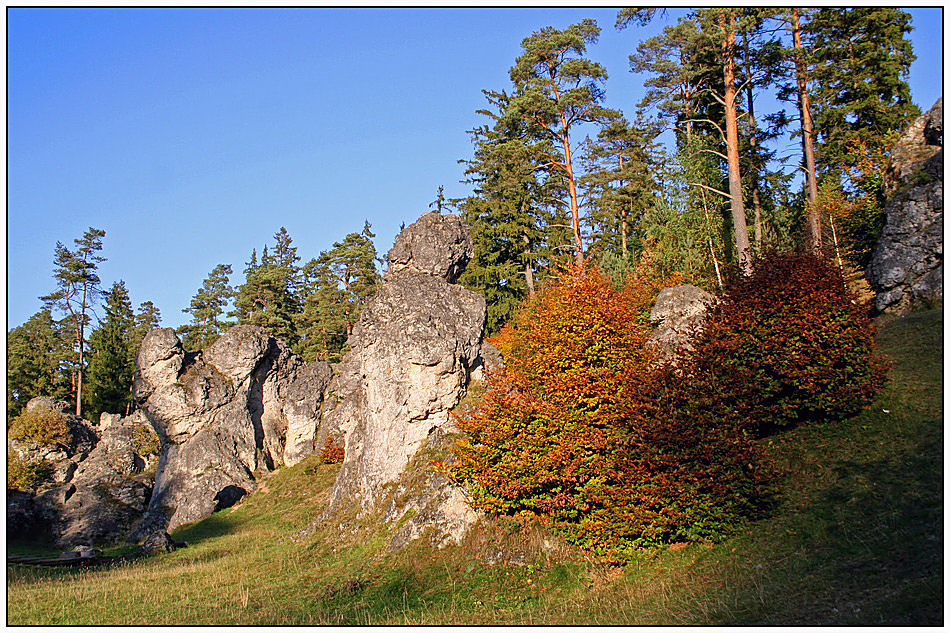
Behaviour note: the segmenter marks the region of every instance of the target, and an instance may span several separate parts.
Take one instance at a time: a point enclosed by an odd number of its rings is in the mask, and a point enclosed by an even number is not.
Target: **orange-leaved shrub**
[[[458,421],[466,437],[457,445],[457,461],[448,467],[451,475],[467,484],[475,506],[490,513],[531,516],[554,523],[572,542],[606,554],[620,555],[636,547],[672,542],[720,539],[757,510],[765,493],[768,470],[759,466],[759,456],[749,438],[726,425],[711,424],[708,419],[685,415],[675,407],[676,380],[671,372],[653,371],[643,344],[650,332],[641,315],[656,295],[657,280],[632,277],[620,291],[594,266],[570,269],[526,303],[492,341],[504,354],[505,369],[492,375],[481,403]]]
[[[883,385],[887,364],[875,355],[874,329],[869,320],[867,308],[857,304],[847,290],[839,269],[831,259],[806,252],[767,255],[756,263],[750,277],[736,279],[726,291],[721,303],[713,309],[693,355],[687,365],[683,407],[712,412],[720,419],[732,419],[747,431],[762,435],[809,420],[836,420],[855,414],[870,403]]]
[[[334,464],[343,462],[345,455],[345,451],[343,445],[336,442],[333,438],[328,435],[320,452],[319,459],[324,464]]]

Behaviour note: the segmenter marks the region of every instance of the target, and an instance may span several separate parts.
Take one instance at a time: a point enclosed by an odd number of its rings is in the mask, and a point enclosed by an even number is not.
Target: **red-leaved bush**
[[[874,333],[866,309],[854,303],[837,266],[829,259],[809,253],[770,254],[756,263],[752,276],[738,279],[728,288],[721,303],[710,314],[707,325],[687,366],[681,408],[714,413],[719,420],[731,420],[759,436],[809,420],[836,420],[855,414],[872,401],[883,384],[887,365],[874,355]]]
[[[523,307],[493,341],[505,357],[505,370],[492,376],[481,404],[459,422],[468,437],[457,446],[457,462],[448,467],[451,475],[467,483],[475,506],[491,513],[531,515],[554,523],[573,542],[604,553],[620,554],[632,548],[660,543],[721,538],[760,507],[769,474],[749,438],[733,428],[679,407],[677,379],[669,372],[650,371],[650,357],[642,346],[650,331],[641,318],[659,288],[656,280],[632,277],[619,292],[596,267],[580,267],[565,271],[558,283],[549,285]]]
[[[320,452],[319,459],[324,464],[334,464],[343,462],[345,455],[345,451],[343,445],[336,442],[333,438],[328,435]]]

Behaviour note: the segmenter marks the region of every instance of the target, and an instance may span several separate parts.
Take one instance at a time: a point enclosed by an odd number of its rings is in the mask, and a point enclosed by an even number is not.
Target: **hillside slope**
[[[80,625],[137,624],[704,624],[941,625],[943,610],[942,444],[943,440],[943,314],[937,309],[892,322],[879,333],[880,348],[894,361],[888,386],[869,410],[840,424],[807,426],[766,441],[767,449],[785,473],[777,509],[771,518],[751,525],[743,535],[714,546],[692,545],[647,552],[624,567],[612,567],[558,544],[541,530],[495,520],[475,531],[464,545],[433,552],[416,543],[397,553],[383,552],[386,530],[379,525],[329,526],[297,545],[289,537],[318,515],[338,467],[318,466],[312,459],[270,475],[260,490],[238,505],[174,533],[188,548],[111,568],[39,569],[8,566],[8,624]]]

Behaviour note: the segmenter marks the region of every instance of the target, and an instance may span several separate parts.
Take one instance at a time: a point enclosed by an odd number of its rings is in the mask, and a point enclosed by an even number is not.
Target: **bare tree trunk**
[[[739,143],[737,123],[735,77],[735,47],[736,31],[734,14],[730,10],[722,9],[719,15],[720,26],[723,30],[722,49],[721,47],[725,85],[724,101],[726,124],[726,142],[730,204],[740,269],[745,276],[751,273],[751,260],[747,226],[742,198],[741,181],[739,166]]]
[[[745,52],[745,70],[748,78],[746,84],[747,108],[751,124],[752,136],[750,140],[753,154],[753,165],[758,157],[757,139],[755,133],[757,128],[754,113],[754,102],[753,85],[750,58],[750,52],[747,33],[743,33],[743,44]],[[759,190],[759,175],[757,170],[753,173],[752,186],[752,193],[754,209],[754,238],[757,249],[761,251],[763,239],[762,212]]]
[[[526,257],[525,268],[525,278],[529,296],[535,296],[535,287],[533,275],[533,271],[530,259]],[[525,243],[525,256],[529,255],[530,240],[527,234],[523,234],[523,239]]]
[[[807,68],[803,55],[798,8],[791,8],[791,18],[795,67],[799,101],[799,106],[802,134],[803,151],[806,177],[807,207],[807,221],[810,242],[813,250],[820,250],[822,244],[820,214],[816,204],[818,192],[814,147],[814,139],[813,124],[810,111],[810,103],[807,82]]]
[[[754,220],[754,238],[757,249],[761,251],[763,240],[763,225],[760,198],[757,183],[753,188]]]
[[[627,229],[627,221],[629,214],[629,210],[627,207],[623,207],[621,211],[621,229],[622,249],[623,257],[626,259],[628,252]],[[621,150],[619,157],[619,169],[622,174],[623,168],[623,155]],[[620,187],[623,188],[623,179],[620,182]]]
[[[704,215],[706,220],[707,236],[711,257],[714,267],[720,292],[723,290],[723,283],[719,265],[715,254],[714,245],[712,237],[711,223],[706,200],[705,190],[701,189],[700,188],[703,204]]]
[[[562,128],[561,139],[564,151],[564,168],[567,176],[571,215],[575,246],[575,260],[577,264],[584,264],[583,246],[580,233],[579,206],[571,155],[569,127],[564,110],[560,108],[560,94],[557,88],[554,69],[552,67],[551,72],[552,87],[559,109]]]
[[[574,174],[572,165],[568,127],[565,116],[562,111],[561,117],[562,121],[562,139],[565,155],[565,168],[567,176],[571,215],[575,246],[575,259],[577,264],[584,264],[584,258],[583,246],[580,233],[579,210],[579,206]]]

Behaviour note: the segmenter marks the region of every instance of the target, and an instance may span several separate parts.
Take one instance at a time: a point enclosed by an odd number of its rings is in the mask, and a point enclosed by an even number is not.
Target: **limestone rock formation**
[[[107,425],[99,428],[99,435],[82,419],[66,415],[71,440],[52,448],[11,441],[11,449],[19,452],[28,459],[43,458],[55,465],[53,485],[41,486],[36,494],[16,494],[8,502],[8,535],[15,537],[35,537],[41,534],[51,536],[58,547],[122,542],[135,530],[142,518],[151,493],[152,481],[151,474],[157,461],[158,443],[145,416],[135,415],[126,418],[116,415],[104,414]],[[30,402],[27,408],[48,407],[61,412],[68,406],[41,397]]]
[[[86,458],[98,440],[97,434],[87,421],[70,413],[71,407],[65,402],[46,397],[37,397],[30,400],[24,409],[28,412],[43,408],[51,409],[64,417],[68,431],[68,437],[66,441],[48,445],[39,444],[34,442],[8,439],[8,450],[15,452],[22,458],[28,461],[45,461],[53,467],[52,479],[56,483],[64,484],[70,481],[80,461]]]
[[[866,271],[868,281],[877,294],[875,306],[879,312],[902,314],[918,306],[941,304],[943,295],[943,185],[942,98],[928,112],[915,120],[901,136],[893,151],[884,186],[891,196],[885,205],[886,223],[881,237],[874,249]]]
[[[645,346],[654,351],[656,358],[654,362],[658,365],[667,364],[674,361],[678,352],[691,350],[691,342],[700,331],[706,317],[707,312],[717,301],[715,296],[693,285],[682,285],[661,289],[650,315],[650,321],[656,326]]]
[[[228,506],[256,488],[255,472],[296,463],[312,452],[318,424],[317,412],[331,371],[326,363],[306,364],[280,341],[268,336],[260,327],[242,325],[232,328],[205,351],[187,354],[171,328],[154,329],[146,335],[137,357],[138,369],[133,387],[134,396],[161,438],[162,450],[153,493],[139,538],[204,518],[216,510]]]
[[[98,443],[85,459],[80,462],[72,479],[60,498],[58,490],[46,498],[40,497],[46,504],[53,503],[56,516],[53,528],[57,543],[61,546],[86,545],[125,541],[139,525],[144,515],[151,493],[157,445],[149,446],[147,441],[150,425],[143,415],[137,413],[127,418],[112,419],[109,427],[102,429]]]
[[[484,298],[454,283],[474,253],[467,229],[456,216],[427,213],[398,236],[389,256],[390,267],[378,294],[363,310],[348,342],[351,348],[334,373],[323,408],[323,424],[342,429],[345,437],[345,459],[330,495],[329,513],[354,500],[364,512],[378,511],[385,489],[396,483],[432,435],[453,430],[450,414],[465,392],[470,372],[480,357],[486,314]],[[452,525],[450,532],[457,537],[475,517],[466,504],[457,505],[459,491],[452,491],[450,482],[440,481],[436,487],[445,497],[445,504],[424,493],[417,504],[402,504],[403,513],[425,507],[434,527]],[[431,482],[416,487],[421,491],[431,488]]]

